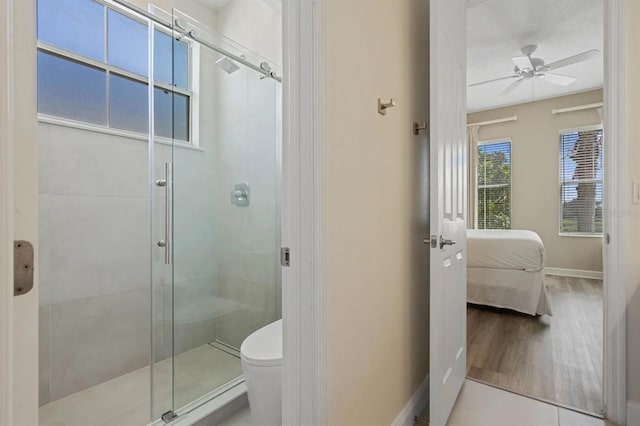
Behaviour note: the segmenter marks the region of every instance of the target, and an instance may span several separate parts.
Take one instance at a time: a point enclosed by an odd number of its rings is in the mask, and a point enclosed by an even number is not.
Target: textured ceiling
[[[531,44],[538,45],[538,50],[531,56],[543,59],[548,63],[591,49],[603,50],[603,0],[468,0],[467,35],[468,84],[513,74],[514,65],[511,58],[520,55],[521,47]],[[601,87],[603,83],[603,55],[598,58],[559,69],[557,73],[576,77],[577,81],[566,87],[553,85],[540,79],[526,80],[511,94],[504,96],[498,94],[514,81],[507,80],[467,89],[468,111],[478,111],[574,93]]]

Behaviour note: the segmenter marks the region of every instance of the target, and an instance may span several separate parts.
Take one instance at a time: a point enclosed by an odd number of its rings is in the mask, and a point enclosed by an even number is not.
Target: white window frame
[[[512,189],[513,171],[513,143],[510,137],[500,138],[488,140],[482,140],[477,142],[477,147],[488,145],[508,142],[509,144],[511,171],[508,185],[510,190],[509,205],[510,221],[512,218],[512,203],[513,193]],[[480,229],[479,227],[478,192],[480,188],[477,177],[478,170],[476,170],[476,186],[475,190],[476,194],[476,208],[475,229]],[[504,186],[503,184],[498,186]],[[512,230],[512,227],[508,228]]]
[[[85,65],[105,72],[107,84],[106,89],[108,95],[109,74],[113,74],[127,78],[147,85],[147,88],[159,88],[188,97],[188,123],[189,141],[184,141],[155,135],[154,141],[158,143],[183,147],[199,149],[199,128],[200,52],[199,45],[187,39],[181,40],[188,44],[188,90],[155,80],[150,86],[150,78],[104,62],[90,58],[37,39],[37,50]],[[142,133],[111,127],[109,121],[104,125],[75,120],[59,116],[37,113],[38,122],[59,125],[134,139],[147,141],[150,136],[146,133]],[[156,30],[173,37],[169,30],[146,18],[138,15],[118,4],[107,0],[93,0],[100,4],[140,23],[155,31]],[[105,23],[105,38],[108,38],[108,28]],[[149,46],[149,51],[152,55],[153,46]],[[105,10],[105,19],[108,12]]]
[[[597,238],[603,238],[604,231],[600,233],[574,232],[567,232],[562,230],[563,211],[562,210],[562,191],[563,185],[573,181],[563,181],[562,176],[563,153],[562,150],[562,137],[564,134],[598,130],[603,131],[603,124],[596,124],[564,129],[559,130],[558,143],[558,157],[559,161],[558,165],[559,175],[559,183],[557,199],[559,203],[558,208],[558,226],[559,236],[564,237]],[[603,160],[603,179],[600,180],[596,179],[592,180],[596,183],[600,182],[603,186],[603,192],[604,190],[604,179],[605,173]],[[588,181],[583,179],[579,182],[583,182]],[[604,146],[603,148],[603,159],[604,157]],[[603,223],[603,230],[604,228],[604,221]]]

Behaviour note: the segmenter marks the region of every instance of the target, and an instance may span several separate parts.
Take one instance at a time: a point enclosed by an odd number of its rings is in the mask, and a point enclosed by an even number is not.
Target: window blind
[[[560,134],[560,234],[602,234],[603,191],[603,134],[601,129],[571,132]]]
[[[478,197],[477,229],[511,229],[511,223],[510,213],[511,207],[511,144],[509,140],[503,142],[479,144],[478,153],[477,171],[478,175],[477,184]]]

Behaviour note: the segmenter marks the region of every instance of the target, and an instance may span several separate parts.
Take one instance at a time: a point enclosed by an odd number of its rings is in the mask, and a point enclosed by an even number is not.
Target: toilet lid
[[[243,361],[251,365],[266,366],[277,366],[282,364],[283,345],[282,330],[282,318],[261,328],[254,332],[245,339],[242,344],[240,350]]]

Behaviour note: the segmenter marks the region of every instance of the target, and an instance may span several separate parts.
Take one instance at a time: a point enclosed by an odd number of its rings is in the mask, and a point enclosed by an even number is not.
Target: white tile
[[[148,192],[148,143],[144,141],[50,124],[40,123],[39,128],[40,147],[45,147],[49,162],[40,171],[41,193],[77,195],[146,196]]]
[[[51,301],[56,303],[137,288],[149,288],[149,212],[147,199],[135,198],[97,197],[87,196],[50,196],[51,264],[56,266],[50,269]]]
[[[248,84],[248,72],[246,67],[241,66],[239,70],[230,75],[225,72],[219,72],[217,82],[218,84],[217,95],[219,103],[219,110],[218,119],[224,124],[241,120],[247,117],[249,113]]]
[[[580,413],[570,410],[559,408],[559,426],[607,426],[604,420],[593,417]]]
[[[276,110],[276,96],[279,84],[274,79],[264,79],[256,78],[254,73],[248,80],[248,91],[249,113],[252,116],[260,114],[270,113],[275,114]]]
[[[49,304],[40,305],[39,314],[39,404],[44,405],[50,401],[51,369],[50,346],[50,321]]]
[[[504,391],[472,381],[466,380],[449,420],[448,425],[453,426],[554,426],[558,424],[558,409],[554,406]]]
[[[37,263],[39,294],[39,304],[44,305],[50,303],[51,285],[51,229],[49,196],[40,194],[38,198],[39,205],[38,210],[39,214],[38,239],[38,250],[37,254],[38,258]]]
[[[254,197],[271,198],[276,196],[278,181],[278,165],[276,145],[276,115],[273,111],[252,116],[248,120],[249,130],[247,143],[248,147],[249,179],[254,183]]]
[[[141,289],[55,304],[51,305],[51,344],[51,399],[55,400],[90,387],[140,368],[149,362],[149,297],[147,289]]]

